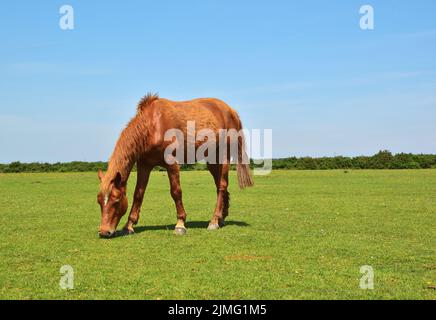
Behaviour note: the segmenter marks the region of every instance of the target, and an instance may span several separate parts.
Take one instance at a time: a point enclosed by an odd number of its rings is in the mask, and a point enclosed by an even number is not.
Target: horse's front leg
[[[144,195],[149,178],[150,174],[152,168],[142,164],[138,162],[137,167],[137,181],[135,190],[133,198],[133,202],[128,219],[124,227],[124,231],[129,234],[133,234],[134,230],[133,226],[136,225],[139,219],[140,211],[143,200]]]
[[[186,234],[186,226],[185,228],[186,214],[182,200],[182,192],[180,184],[179,169],[179,165],[176,163],[167,167],[167,171],[170,183],[170,189],[171,195],[175,203],[176,208],[177,212],[177,223],[175,227],[175,234],[182,235]]]

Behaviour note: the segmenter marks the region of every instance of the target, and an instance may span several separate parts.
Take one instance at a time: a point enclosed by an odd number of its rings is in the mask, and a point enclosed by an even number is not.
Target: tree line
[[[432,169],[436,169],[436,155],[432,154],[421,154],[399,153],[394,155],[385,149],[372,156],[343,157],[343,156],[313,158],[311,157],[300,157],[302,158],[293,157],[273,160],[273,169],[315,170],[338,169]]]
[[[368,156],[346,157],[342,156],[326,157],[291,157],[271,160],[273,169],[306,170],[350,169],[436,169],[436,155],[432,154],[417,154],[403,153],[393,154],[389,151],[383,150],[372,156]],[[75,161],[64,163],[38,163],[40,162],[28,163],[14,162],[7,164],[0,164],[0,173],[40,172],[85,172],[96,171],[100,169],[104,171],[107,169],[107,162],[88,162]],[[202,163],[198,163],[190,165],[186,164],[180,166],[182,170],[206,170],[206,165]],[[251,160],[251,167],[261,167],[261,164],[256,164]],[[164,170],[158,167],[154,170]]]

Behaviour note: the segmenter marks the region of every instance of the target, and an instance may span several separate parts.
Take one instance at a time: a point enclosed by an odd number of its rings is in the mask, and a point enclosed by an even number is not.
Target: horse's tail
[[[245,140],[242,131],[241,134],[238,138],[238,158],[236,166],[237,170],[238,181],[240,189],[244,189],[244,188],[253,186],[254,184],[249,165],[249,159],[246,152],[245,147]],[[242,125],[239,119],[239,125],[241,131],[242,129]]]

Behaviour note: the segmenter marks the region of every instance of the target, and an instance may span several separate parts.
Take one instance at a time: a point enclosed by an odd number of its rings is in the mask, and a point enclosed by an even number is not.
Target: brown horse
[[[219,133],[224,129],[230,129],[241,132],[242,126],[238,115],[233,109],[223,102],[217,99],[207,98],[181,102],[172,101],[161,98],[154,94],[148,94],[139,102],[136,115],[128,124],[119,137],[109,162],[106,175],[99,170],[100,190],[97,197],[101,210],[102,217],[99,231],[100,237],[109,237],[113,236],[121,217],[126,213],[128,205],[126,194],[126,187],[128,178],[133,166],[137,163],[137,182],[133,198],[133,204],[124,231],[129,234],[134,232],[133,226],[137,224],[144,194],[149,178],[150,173],[155,166],[164,167],[167,171],[170,183],[170,192],[175,204],[177,212],[177,223],[175,229],[175,234],[186,234],[185,226],[186,214],[182,201],[182,194],[179,178],[179,163],[175,161],[169,161],[164,152],[172,143],[189,149],[190,134],[186,123],[194,121],[196,130],[206,129],[214,133],[214,137],[208,136],[202,141],[194,140],[192,144],[197,152],[203,144],[219,141]],[[217,190],[217,201],[214,213],[208,227],[209,230],[215,230],[223,225],[229,209],[228,174],[230,166],[231,156],[227,145],[223,158],[216,157],[217,161],[208,161],[207,166],[214,179]],[[239,134],[237,141],[238,146],[236,164],[240,189],[253,185],[252,179],[246,159],[247,159],[243,134]],[[183,134],[166,140],[166,132],[176,129]],[[232,146],[231,136],[226,136],[224,140]],[[181,158],[186,160],[186,154]],[[208,155],[207,150],[204,155]]]

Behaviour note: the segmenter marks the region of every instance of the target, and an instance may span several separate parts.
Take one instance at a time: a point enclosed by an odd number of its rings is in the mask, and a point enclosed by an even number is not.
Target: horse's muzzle
[[[110,238],[114,236],[115,235],[115,231],[99,231],[99,234],[100,238]]]

